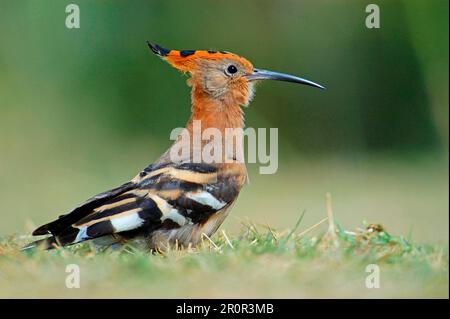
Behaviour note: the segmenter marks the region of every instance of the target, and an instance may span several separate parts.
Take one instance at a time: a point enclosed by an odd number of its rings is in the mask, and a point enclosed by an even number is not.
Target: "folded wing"
[[[95,196],[58,219],[35,230],[32,235],[40,235],[51,234],[50,239],[46,239],[46,244],[68,245],[113,234],[125,234],[138,231],[150,232],[156,229],[164,227],[181,227],[189,223],[200,224],[204,222],[213,214],[231,204],[235,199],[240,188],[240,181],[235,180],[236,176],[235,172],[219,172],[216,166],[205,164],[171,164],[154,167],[150,166],[140,173],[133,181],[126,183],[119,187]]]

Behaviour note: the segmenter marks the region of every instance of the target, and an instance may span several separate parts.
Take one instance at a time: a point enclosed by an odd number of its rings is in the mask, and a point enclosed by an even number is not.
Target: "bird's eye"
[[[236,73],[238,71],[236,66],[234,65],[229,65],[227,68],[226,73],[231,75]]]

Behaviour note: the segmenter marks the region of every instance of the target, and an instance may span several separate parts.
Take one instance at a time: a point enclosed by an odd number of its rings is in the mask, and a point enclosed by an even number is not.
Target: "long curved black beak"
[[[297,83],[306,85],[322,89],[326,89],[323,86],[309,80],[295,76],[283,73],[272,71],[261,69],[257,69],[255,68],[252,74],[245,75],[249,81],[262,80],[270,80],[283,81]]]

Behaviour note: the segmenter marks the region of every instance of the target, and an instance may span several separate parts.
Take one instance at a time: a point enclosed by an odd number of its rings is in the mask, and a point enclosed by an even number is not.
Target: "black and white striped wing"
[[[113,190],[100,194],[94,197],[57,220],[37,229],[33,234],[40,235],[51,233],[54,237],[57,244],[62,245],[72,244],[95,238],[113,234],[124,234],[128,232],[141,230],[148,232],[165,227],[180,227],[190,223],[201,223],[207,220],[214,213],[232,203],[236,197],[239,190],[233,174],[219,174],[216,167],[203,164],[181,164],[162,166],[158,168],[146,169],[131,182]]]

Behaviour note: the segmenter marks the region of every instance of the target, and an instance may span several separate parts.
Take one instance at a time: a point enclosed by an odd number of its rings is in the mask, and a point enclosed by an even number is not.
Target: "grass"
[[[221,229],[213,238],[205,237],[201,245],[194,249],[179,250],[173,249],[163,254],[147,254],[129,247],[114,251],[95,252],[87,242],[62,249],[43,251],[19,252],[19,247],[31,239],[26,236],[16,236],[0,239],[0,297],[107,298],[216,298],[220,297],[255,298],[324,298],[374,298],[429,297],[448,298],[448,248],[414,243],[405,237],[392,235],[380,225],[366,223],[353,231],[346,230],[338,224],[327,223],[332,212],[328,206],[328,217],[312,225],[302,226],[303,214],[294,227],[283,231],[278,231],[266,225],[256,225],[250,221],[245,222],[239,235],[231,236]],[[77,264],[80,268],[80,289],[66,289],[66,267],[70,264]],[[371,264],[378,264],[380,271],[380,288],[369,289],[365,285],[367,275],[366,267]],[[334,226],[336,230],[334,237],[330,232]]]
[[[50,131],[36,137],[45,147],[31,139],[14,139],[13,148],[0,155],[0,211],[2,215],[0,226],[0,297],[53,297],[57,298],[106,297],[164,298],[169,297],[249,297],[294,298],[315,297],[350,298],[448,297],[448,157],[422,156],[397,157],[385,155],[367,157],[355,154],[347,158],[296,158],[280,160],[279,173],[272,175],[259,175],[254,166],[249,166],[250,184],[244,188],[235,206],[219,232],[194,251],[172,251],[164,255],[148,255],[134,250],[107,252],[95,254],[88,245],[77,245],[64,250],[27,254],[19,253],[18,248],[32,239],[25,235],[39,225],[49,221],[93,195],[129,179],[152,159],[163,149],[150,150],[154,145],[145,139],[131,143],[127,141],[110,142],[108,138],[93,140],[86,138],[73,139],[71,145]],[[327,211],[323,198],[326,191],[333,193],[333,208],[335,212],[338,245],[329,239]],[[67,264],[80,265],[81,289],[67,289],[65,285]],[[367,289],[365,285],[367,264],[375,263],[380,266],[380,289]],[[368,233],[364,220],[384,224],[384,233]],[[0,134],[0,144],[11,139],[6,130]],[[296,223],[304,209],[306,212],[296,228]],[[24,151],[33,155],[33,166]],[[102,145],[102,151],[98,153],[98,145]],[[117,153],[118,144],[122,152]]]

